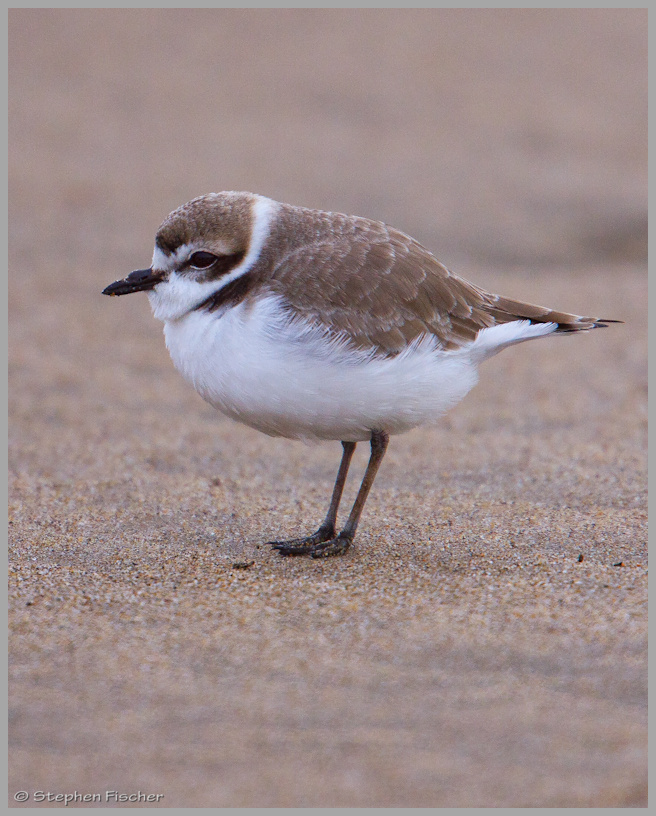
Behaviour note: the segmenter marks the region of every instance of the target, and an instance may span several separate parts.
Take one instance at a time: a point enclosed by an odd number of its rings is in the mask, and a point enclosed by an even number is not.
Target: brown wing
[[[318,213],[313,240],[291,249],[274,270],[271,286],[302,316],[326,328],[329,333],[348,337],[355,346],[387,355],[399,354],[410,343],[426,335],[433,335],[443,349],[453,349],[472,341],[482,328],[519,319],[527,319],[537,322],[557,322],[563,331],[593,328],[595,321],[490,294],[451,273],[427,250],[412,238],[379,222],[329,213]]]

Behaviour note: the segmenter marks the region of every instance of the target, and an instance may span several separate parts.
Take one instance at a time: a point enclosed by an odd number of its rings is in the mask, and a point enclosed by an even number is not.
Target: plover
[[[282,555],[332,556],[346,552],[352,542],[366,500],[391,436],[434,421],[468,393],[477,381],[477,365],[507,346],[554,333],[585,331],[618,321],[574,315],[494,295],[454,275],[415,239],[376,220],[292,206],[247,192],[220,192],[197,197],[169,214],[157,231],[152,265],[104,288],[104,295],[123,295],[147,290],[154,316],[163,322],[166,344],[176,368],[210,404],[228,416],[269,435],[296,439],[341,441],[343,452],[326,519],[313,535],[297,539],[269,542]],[[354,504],[344,528],[337,534],[337,512],[356,443],[370,441],[371,456]]]

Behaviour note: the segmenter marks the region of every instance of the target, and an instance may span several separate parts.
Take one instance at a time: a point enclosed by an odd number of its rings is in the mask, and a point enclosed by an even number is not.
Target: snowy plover
[[[270,435],[298,439],[340,440],[343,453],[327,516],[313,536],[270,544],[283,555],[331,556],[345,552],[353,541],[360,515],[391,436],[433,421],[465,396],[476,383],[478,364],[507,346],[553,333],[584,331],[617,321],[572,315],[494,295],[450,273],[429,251],[409,236],[382,223],[358,217],[291,206],[252,193],[224,192],[195,198],[169,215],[157,231],[152,265],[106,287],[104,295],[121,295],[147,290],[155,318],[164,322],[164,337],[174,364],[205,400],[230,417]],[[356,442],[370,441],[371,457],[345,528],[336,534],[337,512]]]

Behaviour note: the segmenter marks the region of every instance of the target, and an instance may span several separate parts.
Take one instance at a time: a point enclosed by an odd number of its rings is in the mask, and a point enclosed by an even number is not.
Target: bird
[[[428,249],[400,230],[368,218],[289,205],[255,193],[226,191],[199,196],[171,212],[157,230],[151,265],[107,286],[102,293],[113,297],[146,291],[155,318],[164,323],[165,342],[175,367],[207,402],[229,417],[266,434],[291,439],[340,441],[342,455],[327,514],[317,531],[305,537],[267,542],[281,555],[320,558],[346,554],[354,539],[361,515],[391,436],[434,422],[472,390],[480,363],[508,346],[548,335],[587,331],[623,321],[575,315],[493,294],[450,272]],[[337,532],[337,515],[351,460],[358,441],[370,443],[370,459],[344,528]]]

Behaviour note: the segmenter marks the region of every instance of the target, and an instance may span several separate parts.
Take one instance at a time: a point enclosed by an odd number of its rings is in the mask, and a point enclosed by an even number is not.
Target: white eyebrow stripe
[[[152,260],[152,268],[164,271],[170,271],[176,268],[180,261],[182,250],[186,253],[188,249],[188,244],[183,244],[174,252],[169,254],[165,252],[156,245],[154,249]]]

